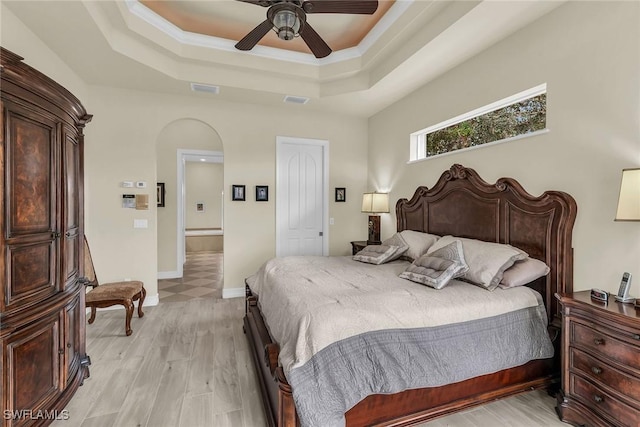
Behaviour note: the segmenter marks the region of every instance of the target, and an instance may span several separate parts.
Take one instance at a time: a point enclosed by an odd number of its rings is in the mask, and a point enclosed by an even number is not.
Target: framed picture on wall
[[[256,201],[268,201],[268,186],[256,186],[256,193],[255,198],[256,196]]]
[[[345,202],[346,200],[346,188],[340,187],[336,187],[335,190],[335,202]]]
[[[232,185],[232,201],[245,201],[245,185]]]
[[[165,183],[159,182],[157,184],[157,207],[165,207]]]

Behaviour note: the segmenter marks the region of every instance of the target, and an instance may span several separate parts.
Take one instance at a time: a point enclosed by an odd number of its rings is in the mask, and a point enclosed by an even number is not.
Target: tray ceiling
[[[303,105],[292,105],[286,108],[301,108],[368,117],[559,6],[562,1],[509,1],[381,0],[378,12],[371,16],[320,14],[309,15],[310,22],[335,51],[327,57],[318,60],[305,48],[270,36],[250,51],[239,51],[233,47],[238,39],[264,20],[267,8],[232,0],[140,1],[136,0],[112,1],[2,0],[2,4],[23,22],[88,84],[179,94],[238,102],[282,106],[285,95],[307,97],[311,100]],[[219,94],[191,92],[191,82],[220,87]]]
[[[188,32],[237,41],[241,39],[257,25],[265,19],[267,8],[256,5],[234,1],[164,1],[140,0],[141,4],[182,30]],[[357,46],[379,21],[382,16],[391,8],[395,0],[381,0],[374,15],[324,14],[316,14],[308,16],[308,20],[334,51],[340,50]],[[309,53],[306,44],[299,38],[289,41],[280,40],[274,32],[270,32],[265,38],[260,41],[259,45],[300,52]]]

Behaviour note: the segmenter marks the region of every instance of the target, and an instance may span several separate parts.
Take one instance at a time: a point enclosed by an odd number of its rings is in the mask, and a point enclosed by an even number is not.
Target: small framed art
[[[342,187],[336,187],[335,190],[335,202],[345,202],[346,200],[346,188]]]
[[[232,201],[245,201],[245,185],[232,185]]]
[[[256,186],[256,191],[255,200],[258,201],[268,201],[268,186]]]
[[[157,182],[157,207],[165,207],[165,183],[161,182]]]

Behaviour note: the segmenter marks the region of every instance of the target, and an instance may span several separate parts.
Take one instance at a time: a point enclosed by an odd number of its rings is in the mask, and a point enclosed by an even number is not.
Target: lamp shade
[[[378,193],[375,192],[371,193],[363,193],[362,212],[365,213],[389,213],[389,200],[388,193]]]
[[[615,221],[640,221],[640,168],[635,169],[624,169],[623,171],[617,210]]]

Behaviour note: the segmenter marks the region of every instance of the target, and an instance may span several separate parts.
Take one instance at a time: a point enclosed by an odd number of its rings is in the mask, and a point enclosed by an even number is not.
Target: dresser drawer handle
[[[602,369],[598,367],[592,367],[591,369],[593,373],[597,375],[602,373]]]
[[[603,338],[595,338],[594,340],[594,344],[597,345],[604,345],[605,341]]]
[[[602,396],[598,395],[594,395],[593,398],[595,402],[600,403],[604,401],[604,398]]]

